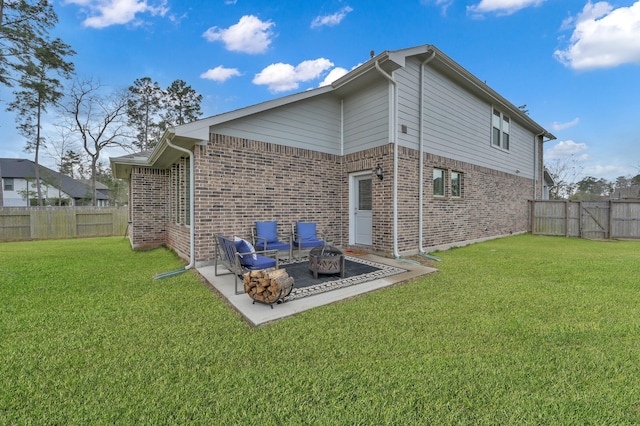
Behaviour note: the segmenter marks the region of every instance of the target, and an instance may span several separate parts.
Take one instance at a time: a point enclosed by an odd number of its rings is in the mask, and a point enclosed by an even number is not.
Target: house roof
[[[622,188],[616,189],[610,198],[613,199],[634,199],[632,200],[640,199],[640,185],[636,185],[626,188]]]
[[[545,183],[549,186],[553,186],[555,185],[555,181],[553,177],[549,171],[545,168],[544,169],[544,175],[543,173]]]
[[[47,181],[51,180],[51,186],[60,187],[60,189],[74,199],[80,199],[87,198],[87,195],[91,193],[91,185],[62,174],[40,165],[40,174],[41,180]],[[0,177],[4,178],[25,179],[35,177],[35,162],[25,159],[0,158]],[[106,200],[110,198],[107,195],[101,192],[97,192],[97,199],[101,199]],[[97,182],[97,188],[102,189],[106,188],[104,185]]]
[[[371,58],[329,85],[286,96],[206,118],[169,129],[164,133],[160,141],[153,150],[111,159],[114,176],[118,178],[128,178],[132,166],[168,166],[181,155],[180,151],[170,147],[166,142],[170,141],[174,145],[190,149],[197,143],[208,143],[210,127],[313,97],[331,93],[337,96],[343,96],[384,77],[376,70],[377,66],[389,74],[405,66],[407,58],[416,57],[420,60],[430,60],[429,65],[443,73],[471,92],[484,99],[490,99],[492,103],[518,120],[535,133],[553,141],[555,137],[518,108],[433,45],[427,44],[409,48],[391,51],[385,51]]]

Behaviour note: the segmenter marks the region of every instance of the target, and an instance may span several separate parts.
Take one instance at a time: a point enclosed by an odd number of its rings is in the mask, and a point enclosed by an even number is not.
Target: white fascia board
[[[331,86],[337,89],[357,79],[364,74],[365,74],[375,68],[375,63],[377,62],[381,64],[389,60],[390,51],[385,51],[381,53],[365,62],[349,72],[332,83]]]
[[[434,46],[427,44],[422,45],[404,49],[397,50],[389,52],[389,59],[396,63],[402,67],[404,67],[406,63],[406,58],[409,57],[426,54],[434,51],[439,52]]]

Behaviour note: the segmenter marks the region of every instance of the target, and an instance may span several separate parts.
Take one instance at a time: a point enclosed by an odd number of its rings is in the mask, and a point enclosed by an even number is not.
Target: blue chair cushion
[[[269,250],[289,250],[290,248],[290,244],[281,242],[269,243],[264,244],[264,240],[258,240],[256,244],[256,248],[258,251]]]
[[[267,243],[278,242],[277,227],[277,221],[272,221],[268,222],[256,222],[256,231],[258,239],[262,241],[266,239]]]
[[[298,237],[303,243],[305,242],[318,241],[316,234],[316,223],[312,223],[296,222],[296,232]]]
[[[244,266],[250,266],[254,264],[258,259],[258,255],[254,253],[255,249],[252,244],[245,240],[237,237],[234,240],[236,246],[236,250],[239,254],[246,253],[253,253],[251,254],[240,255],[240,263]]]
[[[265,256],[259,255],[257,255],[257,259],[253,261],[252,265],[244,265],[247,266],[249,270],[250,269],[254,270],[271,268],[276,266],[276,260]]]

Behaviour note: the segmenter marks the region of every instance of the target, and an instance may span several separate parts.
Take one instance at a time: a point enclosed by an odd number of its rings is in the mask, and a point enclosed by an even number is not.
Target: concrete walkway
[[[197,271],[221,294],[228,300],[231,305],[253,325],[260,325],[293,315],[300,312],[379,289],[408,281],[437,271],[437,269],[410,262],[399,261],[369,254],[358,257],[375,262],[406,269],[406,272],[383,278],[294,300],[279,304],[273,305],[273,309],[269,305],[258,303],[253,304],[253,300],[246,294],[235,295],[234,277],[232,274],[216,276],[213,264],[197,267]],[[228,271],[219,264],[218,271],[224,273]],[[241,281],[238,287],[242,287]]]

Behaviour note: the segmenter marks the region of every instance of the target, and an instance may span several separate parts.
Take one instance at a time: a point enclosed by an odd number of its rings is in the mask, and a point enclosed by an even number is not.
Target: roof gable
[[[168,146],[167,141],[183,148],[191,149],[195,144],[208,142],[210,127],[318,96],[332,95],[344,98],[349,92],[368,86],[371,82],[386,78],[377,70],[380,69],[390,74],[406,65],[407,58],[414,57],[424,61],[429,60],[429,65],[442,72],[445,76],[476,95],[499,107],[532,131],[551,140],[556,138],[525,113],[438,49],[432,45],[427,44],[393,51],[385,51],[376,56],[372,54],[369,59],[329,85],[286,96],[206,118],[169,129],[165,132],[153,151],[111,159],[113,174],[119,178],[127,178],[132,166],[165,167],[183,154]]]

